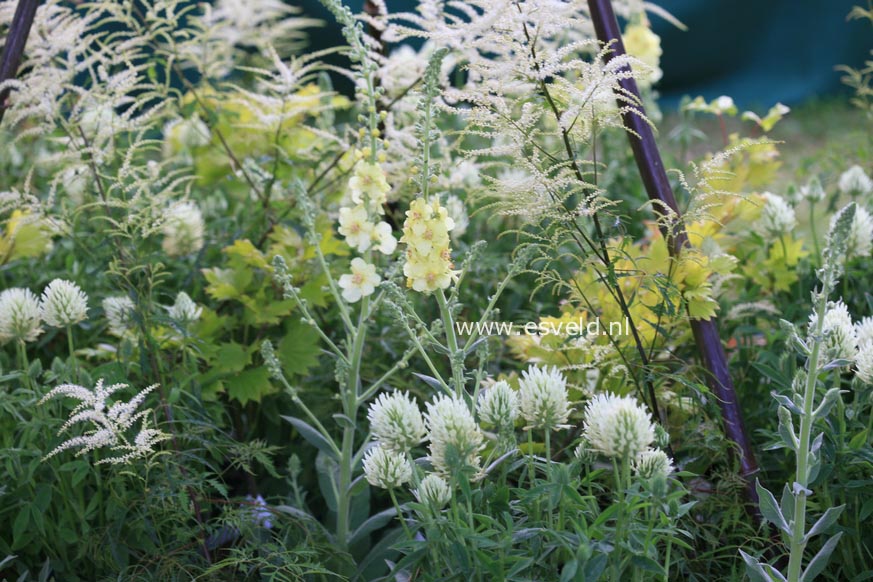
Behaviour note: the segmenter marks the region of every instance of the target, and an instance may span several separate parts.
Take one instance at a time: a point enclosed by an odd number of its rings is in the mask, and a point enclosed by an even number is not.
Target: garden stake
[[[718,401],[721,411],[725,435],[735,444],[739,454],[740,473],[745,483],[746,495],[750,503],[748,510],[758,517],[758,495],[751,477],[759,470],[745,428],[735,389],[729,373],[726,355],[718,332],[717,321],[714,316],[708,320],[691,320],[691,326],[697,348],[707,372],[707,383]],[[689,242],[681,219],[681,215],[650,126],[646,120],[644,107],[640,101],[637,111],[623,110],[622,117],[641,178],[650,200],[656,203],[655,210],[664,216],[663,207],[670,208],[671,224],[660,225],[672,256],[676,257]],[[590,13],[599,41],[613,49],[603,57],[607,62],[616,56],[624,55],[625,51],[618,23],[610,0],[588,0]],[[634,77],[628,76],[619,82],[622,91],[640,100],[639,92]]]
[[[17,5],[0,60],[0,84],[15,78],[32,25],[39,0],[19,0]],[[5,87],[0,92],[0,121],[1,123],[6,109],[6,101],[10,92],[10,87]]]

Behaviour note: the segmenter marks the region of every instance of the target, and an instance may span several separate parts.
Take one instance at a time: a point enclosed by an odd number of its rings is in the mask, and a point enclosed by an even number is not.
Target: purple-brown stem
[[[15,78],[33,22],[37,8],[40,0],[19,0],[13,18],[0,59],[0,84]],[[0,121],[1,123],[6,109],[8,96],[11,88],[7,87],[0,91]]]
[[[735,444],[739,458],[741,476],[745,480],[747,497],[752,505],[749,509],[756,516],[758,512],[758,496],[751,478],[758,470],[753,449],[747,435],[734,386],[729,372],[726,355],[718,331],[717,321],[714,317],[708,320],[691,320],[691,326],[697,348],[706,372],[706,382],[720,405],[725,435]],[[676,200],[656,144],[652,128],[646,120],[641,100],[636,111],[624,111],[622,117],[641,178],[650,200],[656,202],[655,210],[663,215],[665,208],[670,208],[672,223],[661,225],[672,256],[678,256],[683,248],[689,243]],[[607,62],[615,57],[624,55],[625,51],[618,23],[610,0],[588,0],[589,10],[599,40],[612,49],[604,57]],[[634,78],[626,78],[619,81],[622,90],[639,100],[640,94]]]

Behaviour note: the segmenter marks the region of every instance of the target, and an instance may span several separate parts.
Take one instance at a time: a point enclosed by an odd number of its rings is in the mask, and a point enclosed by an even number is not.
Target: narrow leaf
[[[772,493],[761,485],[759,480],[756,479],[756,487],[760,500],[760,508],[764,518],[775,525],[784,532],[790,536],[791,530],[783,515],[781,510],[775,498]]]
[[[843,533],[839,532],[826,542],[819,552],[812,558],[803,574],[801,575],[800,582],[810,582],[824,570],[831,555]]]

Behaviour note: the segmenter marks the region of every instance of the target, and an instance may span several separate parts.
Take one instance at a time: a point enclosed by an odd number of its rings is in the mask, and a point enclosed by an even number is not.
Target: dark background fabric
[[[658,85],[662,106],[668,109],[675,107],[683,95],[702,95],[708,99],[728,94],[743,108],[767,108],[778,101],[792,106],[813,97],[823,97],[843,90],[836,66],[842,64],[861,65],[873,47],[873,29],[867,21],[847,21],[846,17],[854,4],[863,4],[865,0],[655,0],[658,4],[688,26],[688,31],[682,31],[655,15],[651,15],[653,29],[662,37],[664,77]],[[311,33],[312,48],[324,48],[335,44],[342,38],[339,29],[331,16],[317,0],[302,0],[306,14],[325,20],[325,28]],[[415,5],[414,0],[386,0],[391,12],[411,10]],[[354,12],[360,12],[363,0],[352,0],[348,3]]]

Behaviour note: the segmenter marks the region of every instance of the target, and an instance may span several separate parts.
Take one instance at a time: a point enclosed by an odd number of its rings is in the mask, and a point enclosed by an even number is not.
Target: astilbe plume
[[[156,389],[158,385],[152,385],[142,390],[128,401],[109,401],[109,397],[119,390],[127,388],[127,384],[105,385],[103,379],[99,379],[93,390],[74,384],[59,385],[46,394],[38,403],[42,404],[52,398],[67,397],[79,400],[79,404],[71,411],[67,421],[59,428],[58,435],[63,434],[74,425],[80,423],[91,424],[82,436],[73,437],[63,442],[46,455],[45,460],[69,449],[77,449],[76,457],[95,450],[104,448],[117,455],[101,459],[98,463],[120,464],[153,453],[154,445],[170,437],[167,433],[150,427],[148,418],[150,410],[137,410],[149,393]],[[133,438],[128,438],[128,433],[133,425],[141,421],[141,425]]]

